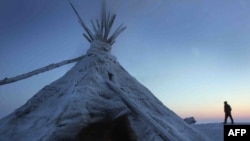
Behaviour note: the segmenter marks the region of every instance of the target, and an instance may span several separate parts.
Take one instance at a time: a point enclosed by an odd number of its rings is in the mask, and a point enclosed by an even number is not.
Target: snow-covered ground
[[[221,123],[206,123],[202,124],[194,124],[193,126],[204,133],[205,134],[212,140],[210,141],[223,141],[223,124]]]

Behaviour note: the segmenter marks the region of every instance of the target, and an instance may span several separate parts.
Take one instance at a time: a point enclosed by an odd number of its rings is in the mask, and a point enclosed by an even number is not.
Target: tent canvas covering
[[[119,33],[120,33],[126,28],[121,26],[109,37],[109,32],[116,16],[109,14],[106,16],[102,14],[102,20],[93,26],[95,33],[91,32],[82,21],[73,5],[71,4],[81,23],[86,32],[85,37],[90,43],[90,47],[85,56],[79,61],[62,77],[44,87],[22,106],[4,118],[0,120],[0,141],[78,141],[130,141],[208,141],[207,137],[187,124],[177,115],[157,99],[152,93],[125,70],[111,53],[111,47]]]

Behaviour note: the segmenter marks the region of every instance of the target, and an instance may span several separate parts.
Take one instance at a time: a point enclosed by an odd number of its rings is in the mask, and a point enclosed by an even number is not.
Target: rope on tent
[[[73,59],[65,60],[58,63],[54,63],[38,69],[32,71],[24,74],[19,75],[14,77],[8,78],[7,77],[1,80],[0,81],[0,85],[4,85],[6,84],[15,82],[21,80],[25,79],[38,74],[54,69],[62,66],[68,64],[76,62],[80,60],[86,56],[84,55]]]

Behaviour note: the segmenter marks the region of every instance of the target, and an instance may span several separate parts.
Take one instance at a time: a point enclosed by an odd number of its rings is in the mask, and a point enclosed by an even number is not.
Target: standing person
[[[227,102],[226,100],[224,103],[224,109],[225,115],[224,124],[228,123],[227,122],[227,118],[229,117],[231,121],[232,124],[234,124],[234,123],[231,113],[232,110],[231,107]]]

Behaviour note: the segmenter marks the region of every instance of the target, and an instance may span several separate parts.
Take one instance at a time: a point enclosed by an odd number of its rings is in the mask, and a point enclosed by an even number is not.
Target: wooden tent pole
[[[38,69],[32,71],[24,74],[18,75],[14,77],[8,78],[7,77],[1,80],[0,81],[0,85],[4,85],[6,84],[15,82],[21,80],[25,79],[38,74],[54,69],[62,66],[68,64],[76,62],[80,60],[86,56],[84,55],[73,59],[65,60],[58,63],[54,63]]]

